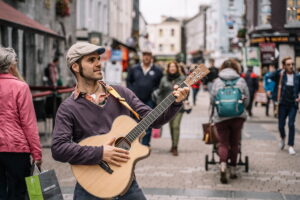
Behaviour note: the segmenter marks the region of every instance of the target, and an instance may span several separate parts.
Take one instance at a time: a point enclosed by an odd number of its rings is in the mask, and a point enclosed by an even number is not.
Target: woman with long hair
[[[163,77],[161,80],[159,87],[157,91],[157,103],[159,103],[173,91],[173,89],[174,85],[183,82],[185,78],[184,75],[182,75],[180,67],[177,63],[177,62],[173,61],[173,62],[168,63],[165,75]],[[170,151],[174,156],[178,156],[178,147],[180,131],[180,125],[184,110],[182,108],[169,123],[170,131],[171,132],[172,146]]]
[[[10,200],[19,199],[21,200],[26,199],[27,193],[25,181],[25,177],[30,176],[31,162],[30,155],[37,165],[40,166],[42,162],[42,157],[41,148],[37,125],[36,118],[29,87],[19,73],[17,67],[17,56],[15,52],[12,48],[4,48],[0,47],[0,112],[0,199],[6,199]]]

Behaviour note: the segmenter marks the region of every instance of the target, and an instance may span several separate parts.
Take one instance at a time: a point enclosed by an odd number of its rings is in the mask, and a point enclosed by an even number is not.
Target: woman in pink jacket
[[[17,57],[15,51],[10,48],[0,48],[0,199],[16,200],[14,199],[22,200],[26,198],[27,194],[26,190],[25,177],[30,175],[31,162],[30,161],[30,154],[33,160],[40,166],[42,162],[42,157],[40,141],[38,133],[36,118],[29,87],[20,76],[17,69]]]

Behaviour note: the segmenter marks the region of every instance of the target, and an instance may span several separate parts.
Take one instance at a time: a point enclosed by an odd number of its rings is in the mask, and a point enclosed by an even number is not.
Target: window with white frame
[[[300,22],[300,0],[287,0],[287,23],[295,23]]]
[[[269,0],[261,0],[259,1],[258,2],[258,25],[267,25],[271,23],[271,1]]]

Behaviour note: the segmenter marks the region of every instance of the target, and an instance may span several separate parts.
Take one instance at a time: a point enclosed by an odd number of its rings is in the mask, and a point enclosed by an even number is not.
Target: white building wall
[[[208,57],[216,58],[216,65],[220,65],[225,59],[230,58],[237,58],[241,59],[241,53],[236,51],[230,51],[230,44],[229,39],[231,38],[237,40],[236,36],[238,31],[242,26],[242,19],[244,12],[244,0],[233,0],[230,6],[230,0],[224,0],[220,3],[221,0],[212,0],[210,7],[207,11],[207,50],[209,53]],[[229,29],[227,24],[227,20],[230,15],[234,21],[233,29]]]
[[[181,50],[181,22],[177,21],[179,22],[163,22],[159,24],[148,24],[147,28],[149,35],[149,41],[154,44],[153,45],[153,49],[152,50],[154,55],[174,55],[178,54]],[[174,35],[171,34],[172,30],[174,30]],[[162,34],[161,35],[160,30],[162,30]]]
[[[100,32],[105,35],[108,35],[108,12],[109,0],[77,0],[77,20],[76,27],[77,25],[77,30],[82,30],[86,29],[88,33],[89,32]]]
[[[203,51],[204,49],[204,15],[199,13],[198,15],[193,18],[185,24],[186,42],[186,51],[188,56],[188,58],[191,53],[199,50]]]
[[[126,40],[131,37],[132,23],[133,4],[133,0],[121,0],[123,1],[117,0],[109,0],[109,33],[110,37],[112,37],[126,44]]]

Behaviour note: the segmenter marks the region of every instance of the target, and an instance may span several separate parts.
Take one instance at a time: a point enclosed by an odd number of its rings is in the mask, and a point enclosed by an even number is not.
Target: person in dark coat
[[[152,100],[151,96],[154,90],[157,89],[160,83],[161,78],[163,77],[163,73],[161,69],[153,64],[152,59],[152,53],[149,51],[144,51],[142,57],[142,63],[136,65],[129,69],[127,79],[126,78],[127,87],[132,90],[141,101],[152,108],[156,107],[155,106],[155,102]],[[142,144],[149,146],[150,146],[151,134],[151,128],[147,129],[146,134],[142,140]]]
[[[250,97],[250,101],[247,107],[247,109],[249,116],[252,116],[252,108],[255,95],[256,91],[257,91],[259,86],[258,81],[258,76],[253,72],[253,68],[252,66],[248,66],[248,69],[246,73],[241,76],[245,79],[245,80],[247,84],[249,91]]]

